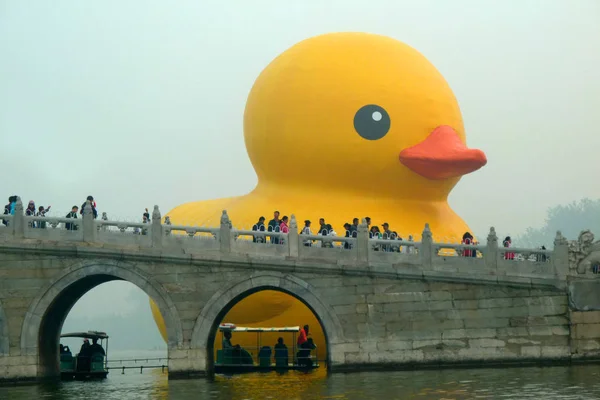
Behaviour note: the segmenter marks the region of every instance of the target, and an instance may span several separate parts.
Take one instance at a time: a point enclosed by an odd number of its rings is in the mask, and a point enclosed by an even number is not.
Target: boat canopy
[[[62,334],[59,336],[62,338],[67,338],[71,337],[76,338],[99,339],[109,339],[108,335],[104,332],[94,331],[89,331],[87,332],[77,332]]]
[[[223,324],[219,326],[219,330],[223,331],[236,332],[300,332],[300,326],[288,327],[238,327],[232,324]]]

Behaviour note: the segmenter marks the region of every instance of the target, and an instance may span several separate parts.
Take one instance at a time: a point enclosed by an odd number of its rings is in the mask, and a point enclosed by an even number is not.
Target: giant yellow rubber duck
[[[462,176],[486,165],[486,156],[479,150],[466,148],[462,117],[457,101],[445,79],[427,59],[413,48],[392,38],[366,33],[333,33],[310,38],[295,45],[273,60],[260,74],[249,94],[244,115],[244,137],[249,157],[258,177],[258,184],[251,193],[237,197],[188,203],[177,207],[169,213],[172,223],[186,225],[218,225],[222,211],[226,209],[234,227],[249,228],[262,214],[269,220],[275,210],[280,211],[281,216],[295,214],[300,227],[306,218],[316,227],[319,218],[323,218],[341,234],[343,223],[369,216],[375,226],[386,222],[403,237],[412,234],[418,241],[425,224],[430,223],[434,238],[459,240],[469,226],[449,207],[447,196]],[[258,293],[237,305],[226,318],[228,322],[238,323],[280,320],[297,326],[303,323],[292,315],[303,305],[271,294],[262,296]],[[280,305],[268,312],[271,303]],[[157,319],[160,327],[162,318],[158,314]]]

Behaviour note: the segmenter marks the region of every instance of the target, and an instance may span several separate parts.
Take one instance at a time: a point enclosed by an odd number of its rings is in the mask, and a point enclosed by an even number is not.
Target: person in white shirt
[[[303,235],[312,235],[311,229],[310,228],[311,222],[310,220],[306,220],[304,221],[305,225],[300,233]],[[306,240],[303,242],[305,247],[310,247],[312,246],[312,240]]]

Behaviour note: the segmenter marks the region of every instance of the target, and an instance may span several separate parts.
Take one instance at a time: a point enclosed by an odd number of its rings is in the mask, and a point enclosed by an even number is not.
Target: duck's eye
[[[380,139],[386,135],[390,128],[391,124],[390,118],[387,112],[381,107],[377,105],[365,105],[356,112],[354,119],[354,125],[355,129],[360,136],[368,140],[376,140]]]

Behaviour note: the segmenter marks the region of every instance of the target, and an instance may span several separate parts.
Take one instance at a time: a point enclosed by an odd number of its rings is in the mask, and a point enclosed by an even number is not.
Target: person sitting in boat
[[[228,353],[233,360],[233,364],[253,365],[253,361],[252,356],[244,349],[238,344],[234,345],[233,346],[231,342],[232,334],[230,331],[225,331],[223,337],[222,346],[224,353]]]
[[[105,351],[101,345],[97,343],[98,341],[97,337],[92,339],[92,344],[89,351],[91,356],[92,355],[100,354],[103,356],[105,356]]]
[[[62,355],[64,354],[71,355],[71,352],[69,347],[64,345],[60,344],[60,354]]]
[[[317,349],[312,338],[308,338],[307,342],[304,342],[300,349],[297,353],[297,362],[299,366],[312,367],[313,363],[312,359],[310,354],[312,350]]]
[[[91,366],[91,351],[90,353],[91,346],[88,339],[85,338],[82,345],[79,353],[77,356],[77,371],[89,371]]]
[[[277,367],[288,366],[288,348],[284,343],[284,339],[281,337],[279,337],[274,347],[274,353],[275,363]]]

